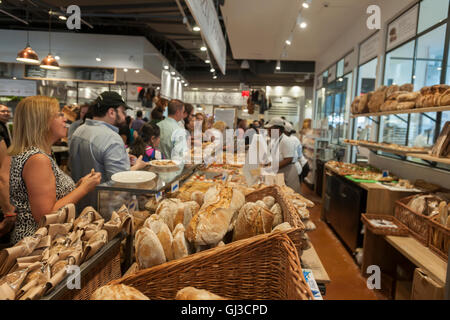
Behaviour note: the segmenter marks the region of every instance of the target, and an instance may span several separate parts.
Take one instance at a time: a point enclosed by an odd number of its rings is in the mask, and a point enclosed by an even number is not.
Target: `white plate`
[[[150,165],[157,168],[173,168],[177,167],[182,163],[178,160],[154,160],[149,162]],[[170,161],[175,163],[175,165],[157,165],[156,166],[155,161],[158,162],[168,162]]]
[[[131,184],[137,184],[149,182],[156,178],[156,174],[152,172],[144,171],[123,171],[125,172],[120,172],[113,175],[112,174],[111,180],[118,183]]]

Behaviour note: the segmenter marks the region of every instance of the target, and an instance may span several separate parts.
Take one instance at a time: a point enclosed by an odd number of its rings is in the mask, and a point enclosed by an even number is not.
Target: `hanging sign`
[[[225,76],[226,68],[226,43],[214,4],[213,0],[185,0],[197,24],[201,29],[201,31],[221,71]]]
[[[19,97],[35,96],[37,93],[36,81],[20,80],[0,79],[0,96],[21,96]]]

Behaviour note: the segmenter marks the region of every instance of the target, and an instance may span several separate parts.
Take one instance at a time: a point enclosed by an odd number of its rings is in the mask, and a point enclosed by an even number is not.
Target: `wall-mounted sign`
[[[379,51],[380,53],[381,38],[381,34],[380,32],[376,32],[376,33],[360,45],[359,62],[360,66],[361,65],[369,61],[378,56]]]
[[[22,80],[18,80],[0,79],[0,96],[18,96],[22,97],[33,96],[37,94],[37,88],[36,81]]]
[[[352,71],[353,69],[356,65],[355,57],[356,57],[354,49],[352,52],[347,55],[344,59],[344,75]]]
[[[317,78],[316,87],[316,89],[321,89],[323,86],[323,75],[319,75]]]
[[[73,81],[114,84],[116,81],[116,68],[104,68],[82,67],[74,67],[66,66],[62,67],[58,70],[48,70],[40,68],[40,66],[30,65],[25,65],[24,78],[28,79],[43,80],[66,81]]]
[[[329,68],[328,77],[328,83],[329,83],[333,82],[336,78],[336,73],[337,67],[336,69],[336,64],[335,64]]]
[[[419,6],[417,5],[411,9],[401,16],[389,24],[387,38],[387,47],[386,52],[401,44],[405,42],[416,35],[418,14]]]
[[[214,4],[212,0],[185,0],[197,24],[201,29],[201,31],[222,73],[225,74],[226,70],[226,43]]]

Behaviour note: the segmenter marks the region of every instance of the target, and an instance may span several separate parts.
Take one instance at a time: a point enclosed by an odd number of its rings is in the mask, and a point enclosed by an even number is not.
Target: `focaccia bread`
[[[193,287],[185,287],[177,292],[175,299],[178,300],[227,300],[227,299],[212,293],[206,290],[198,289],[197,289]]]
[[[164,250],[156,234],[150,229],[145,226],[136,232],[135,239],[135,250],[136,260],[138,264],[140,269],[144,269],[149,268],[153,266],[161,264],[166,262]]]
[[[132,287],[121,284],[117,284],[115,285],[108,285],[98,288],[91,296],[91,300],[151,300],[138,290]]]
[[[245,197],[240,190],[234,189],[223,184],[219,183],[206,192],[203,205],[191,220],[186,230],[186,238],[195,245],[211,245],[216,244],[222,240],[229,228],[239,210],[245,204]]]
[[[240,210],[235,226],[233,234],[233,241],[249,238],[257,235],[271,232],[274,216],[270,211],[265,208],[260,206],[255,203],[246,203]]]

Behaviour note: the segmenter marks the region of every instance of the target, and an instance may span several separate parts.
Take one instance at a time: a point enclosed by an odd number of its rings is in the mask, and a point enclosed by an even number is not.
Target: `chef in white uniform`
[[[284,134],[286,122],[282,119],[277,117],[271,119],[269,123],[265,127],[269,132],[271,144],[271,158],[272,162],[268,165],[275,169],[278,163],[278,169],[276,173],[283,173],[284,175],[285,184],[296,192],[300,194],[300,186],[297,169],[294,162],[297,153],[289,137]]]

